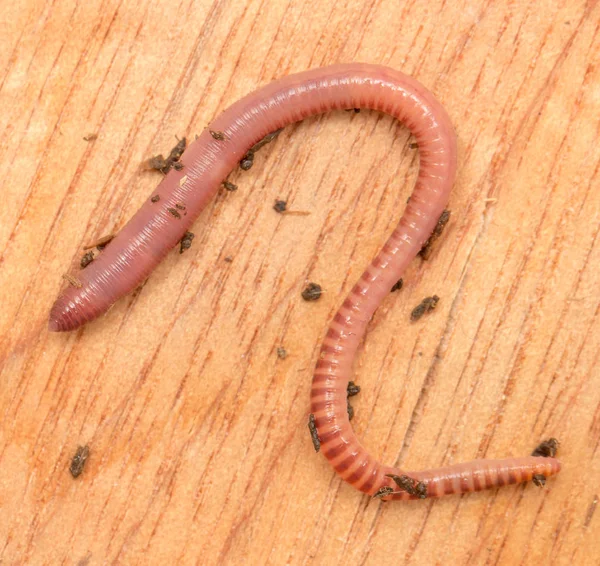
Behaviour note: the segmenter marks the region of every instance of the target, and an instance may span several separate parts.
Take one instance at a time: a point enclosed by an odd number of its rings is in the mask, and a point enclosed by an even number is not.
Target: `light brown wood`
[[[600,489],[600,179],[600,78],[599,7],[597,1],[416,2],[220,2],[23,0],[17,9],[4,2],[0,43],[0,173],[3,201],[0,211],[0,563],[5,564],[594,564],[599,560],[600,514],[594,512]],[[460,144],[459,177],[451,200],[452,220],[428,262],[416,261],[406,275],[404,289],[390,296],[374,317],[356,367],[355,429],[366,446],[384,461],[415,469],[477,458],[526,455],[545,437],[558,437],[564,470],[543,489],[528,485],[433,501],[386,504],[371,500],[342,483],[312,447],[306,424],[311,371],[327,324],[346,293],[397,222],[415,178],[419,158],[405,129],[375,112],[333,113],[286,129],[277,141],[260,151],[251,171],[232,173],[238,192],[220,194],[196,223],[193,247],[181,256],[175,250],[137,293],[117,303],[104,318],[72,334],[50,334],[46,328],[49,308],[87,243],[119,229],[151,191],[160,176],[139,170],[143,159],[170,149],[178,136],[194,137],[222,108],[274,77],[316,66],[353,59],[386,64],[416,76],[440,98],[456,125]],[[426,294],[440,295],[438,309],[417,323],[409,323],[409,312]],[[90,457],[81,476],[74,480],[67,469],[78,445],[89,445]],[[299,295],[308,280],[326,288],[321,301],[306,304]],[[278,215],[270,206],[279,197],[310,216]]]

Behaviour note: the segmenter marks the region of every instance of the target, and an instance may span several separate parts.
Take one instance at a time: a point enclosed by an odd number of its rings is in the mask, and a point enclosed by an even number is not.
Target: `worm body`
[[[311,389],[311,423],[322,452],[340,476],[361,491],[389,498],[405,499],[467,492],[530,480],[535,476],[551,476],[559,471],[560,463],[552,457],[530,457],[502,460],[481,460],[434,470],[410,473],[381,465],[360,445],[349,423],[346,397],[353,359],[371,316],[431,234],[448,201],[456,170],[456,138],[449,117],[430,92],[414,79],[387,67],[365,64],[346,64],[307,71],[280,79],[243,98],[224,111],[182,154],[182,170],[171,170],[141,208],[95,260],[77,275],[80,286],[67,287],[51,309],[49,328],[54,331],[72,330],[104,313],[116,300],[138,286],[171,249],[175,247],[230,172],[251,147],[270,133],[312,115],[337,109],[366,108],[390,114],[406,125],[416,138],[420,153],[420,170],[414,190],[397,227],[351,291],[334,318],[322,346]]]

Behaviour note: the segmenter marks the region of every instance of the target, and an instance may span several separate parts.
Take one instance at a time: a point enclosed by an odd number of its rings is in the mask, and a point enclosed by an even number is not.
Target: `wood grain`
[[[22,0],[17,7],[0,9],[0,169],[4,199],[0,211],[0,563],[5,564],[593,564],[599,561],[600,518],[594,513],[600,487],[600,144],[600,7],[596,1],[430,2],[223,1],[219,2]],[[286,129],[276,142],[261,150],[251,171],[231,174],[240,190],[222,193],[196,223],[193,247],[183,255],[174,251],[139,291],[114,306],[104,318],[70,335],[50,334],[46,329],[48,310],[85,244],[122,226],[158,182],[156,174],[140,171],[142,160],[171,148],[177,136],[194,136],[221,109],[256,87],[284,74],[352,59],[387,64],[414,75],[438,96],[456,124],[460,147],[458,181],[451,200],[452,220],[429,261],[413,263],[402,291],[391,295],[374,317],[356,367],[355,428],[365,445],[384,461],[415,469],[481,457],[525,456],[546,436],[559,437],[563,471],[542,490],[530,485],[434,501],[388,504],[370,500],[338,480],[324,459],[314,453],[306,425],[311,373],[328,320],[398,219],[415,178],[418,156],[404,127],[374,112],[328,114]],[[417,323],[409,323],[409,312],[426,294],[442,297],[436,311]],[[74,480],[67,469],[78,445],[91,447],[83,475]],[[306,304],[299,296],[306,281],[318,281],[326,291],[320,302]],[[280,216],[270,208],[276,198],[288,199],[290,209],[310,211],[308,216]],[[285,347],[289,357],[278,359],[277,347]]]

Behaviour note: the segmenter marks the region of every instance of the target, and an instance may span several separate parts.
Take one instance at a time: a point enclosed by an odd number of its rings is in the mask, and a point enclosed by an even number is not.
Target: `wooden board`
[[[3,204],[0,208],[0,563],[5,564],[599,564],[600,400],[600,78],[599,5],[596,1],[434,2],[223,1],[219,2],[22,0],[17,8],[5,1],[0,22],[0,164]],[[401,292],[391,294],[375,315],[356,365],[355,430],[366,446],[383,461],[414,470],[481,457],[524,456],[549,435],[559,438],[564,470],[543,489],[528,485],[433,501],[387,504],[371,500],[339,481],[323,457],[314,453],[306,427],[311,372],[330,317],[398,220],[415,178],[419,157],[405,128],[373,112],[329,114],[286,129],[277,141],[261,151],[252,170],[232,173],[238,192],[222,192],[195,223],[193,248],[181,256],[175,250],[138,291],[115,305],[103,318],[70,335],[47,332],[48,309],[85,244],[122,227],[160,179],[139,166],[148,156],[169,151],[177,136],[194,137],[222,108],[271,79],[315,66],[357,60],[386,64],[414,75],[440,98],[456,125],[460,147],[458,180],[451,199],[452,220],[429,262],[414,261]],[[432,292],[442,297],[435,313],[411,325],[410,309]],[[73,479],[67,469],[78,445],[88,444],[91,453],[81,477]],[[320,302],[306,303],[299,296],[307,280],[319,282],[326,291]],[[278,197],[309,216],[280,216],[271,207]]]

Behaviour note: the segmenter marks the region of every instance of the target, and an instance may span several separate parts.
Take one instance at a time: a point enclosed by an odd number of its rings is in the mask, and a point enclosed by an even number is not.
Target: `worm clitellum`
[[[500,460],[483,460],[413,473],[381,465],[360,445],[349,423],[347,393],[353,359],[371,316],[430,236],[448,201],[456,170],[456,137],[449,117],[429,91],[413,78],[387,67],[355,63],[316,69],[282,78],[241,99],[218,116],[185,151],[180,159],[181,167],[170,170],[148,200],[91,264],[77,274],[79,285],[66,288],[51,310],[49,328],[54,331],[70,331],[104,313],[114,302],[137,287],[180,240],[235,166],[257,142],[283,127],[312,115],[338,109],[367,108],[389,114],[405,124],[415,137],[420,153],[420,169],[414,190],[397,227],[346,298],[332,322],[323,344],[314,375],[311,393],[311,430],[314,442],[342,478],[361,491],[387,499],[421,498],[474,491],[550,476],[560,471],[560,462],[552,457],[529,457]]]

